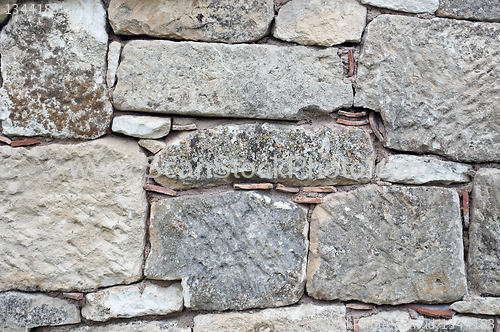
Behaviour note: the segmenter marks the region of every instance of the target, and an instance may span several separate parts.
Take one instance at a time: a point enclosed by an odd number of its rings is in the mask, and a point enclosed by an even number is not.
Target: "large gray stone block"
[[[2,99],[9,104],[8,118],[2,121],[3,133],[10,135],[31,136],[40,135],[61,138],[96,138],[105,134],[108,129],[113,111],[109,100],[105,82],[108,39],[106,28],[106,13],[100,0],[64,1],[51,1],[41,3],[37,1],[27,1],[19,5],[19,9],[24,8],[36,10],[13,15],[10,21],[2,30],[0,40],[0,52],[2,60],[2,68],[3,88],[7,94]]]
[[[466,19],[489,21],[500,21],[500,3],[495,0],[440,0],[439,11],[438,9],[437,15],[446,17]]]
[[[320,50],[303,47],[281,47],[270,45],[233,45],[181,42],[136,40],[129,43],[123,49],[121,62],[118,71],[118,81],[114,94],[114,106],[120,110],[153,112],[188,115],[274,119],[299,119],[306,110],[327,113],[352,105],[353,93],[351,85],[343,83],[343,69],[336,49],[326,49]]]
[[[477,23],[444,19],[427,20],[410,17],[382,15],[370,23],[366,30],[363,49],[359,62],[357,88],[355,105],[372,109],[381,113],[387,134],[386,147],[402,151],[440,154],[457,161],[477,162],[500,161],[500,109],[498,105],[500,98],[500,65],[498,61],[500,46],[500,24],[488,23]]]
[[[0,147],[0,242],[0,291],[13,289],[53,291],[66,290],[86,290],[136,281],[141,278],[145,237],[145,225],[148,206],[143,186],[145,182],[146,160],[135,140],[104,138],[92,142],[75,145],[55,144],[28,149],[22,148]]]
[[[151,251],[146,263],[145,274],[149,279],[174,280],[182,279],[185,306],[190,309],[207,310],[216,310],[261,308],[282,306],[298,302],[304,290],[308,243],[308,224],[305,210],[296,204],[251,191],[252,192],[232,192],[186,196],[159,201],[152,204],[150,233]]]
[[[469,233],[469,241],[470,239],[468,262],[468,274],[469,278],[477,289],[483,294],[500,295],[500,203],[500,169],[487,169],[485,168],[478,171],[474,179],[474,184],[472,196],[471,219]]]
[[[252,178],[259,181],[283,182],[294,185],[324,185],[365,183],[370,181],[374,172],[375,154],[369,135],[361,129],[335,126],[325,126],[313,128],[265,124],[249,124],[247,125],[228,125],[181,135],[174,141],[169,142],[166,148],[156,155],[151,165],[150,175],[159,183],[175,189],[212,186],[233,181],[238,178]]]
[[[370,185],[350,192],[332,194],[325,197],[323,204],[316,206],[311,218],[310,251],[308,265],[307,292],[314,298],[328,300],[358,300],[368,303],[397,305],[396,304],[416,302],[441,302],[445,303],[461,299],[466,291],[465,265],[463,259],[463,248],[459,195],[451,189],[427,187],[403,187],[399,186],[381,187]]]
[[[132,35],[147,35],[158,38],[181,39],[214,42],[238,43],[255,41],[265,36],[268,32],[274,16],[274,0],[191,0],[187,1],[167,0],[111,0],[108,11],[111,25],[115,34]]]

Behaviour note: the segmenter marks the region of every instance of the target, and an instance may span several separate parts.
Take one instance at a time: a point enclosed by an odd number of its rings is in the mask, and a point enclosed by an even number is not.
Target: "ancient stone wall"
[[[498,332],[500,309],[500,3],[496,0],[79,0],[9,1],[0,1],[1,34],[0,143],[0,331],[130,332],[134,331],[205,332],[331,331],[335,332],[422,331]]]

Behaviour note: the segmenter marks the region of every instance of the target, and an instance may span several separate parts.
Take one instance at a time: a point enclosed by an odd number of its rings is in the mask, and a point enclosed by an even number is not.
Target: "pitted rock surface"
[[[500,4],[498,1],[486,0],[476,0],[472,1],[468,0],[440,0],[440,6],[437,15],[452,18],[467,19],[500,22]]]

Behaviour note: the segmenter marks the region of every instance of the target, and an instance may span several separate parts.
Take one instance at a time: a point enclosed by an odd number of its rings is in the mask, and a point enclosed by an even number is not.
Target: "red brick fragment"
[[[281,184],[278,184],[276,188],[276,190],[285,192],[294,193],[298,193],[300,191],[299,188],[287,187]]]
[[[323,199],[322,198],[318,198],[300,197],[296,197],[294,200],[294,202],[298,203],[302,203],[319,204],[323,203]]]
[[[338,110],[338,114],[346,117],[355,118],[363,117],[367,115],[368,114],[364,111],[360,112],[349,112],[340,110],[339,112]]]
[[[234,184],[233,187],[234,189],[249,190],[259,189],[262,190],[272,189],[273,187],[274,186],[270,183],[259,183],[257,184]]]
[[[449,309],[449,305],[437,305],[415,304],[410,304],[406,306],[408,307],[415,310],[420,314],[431,317],[440,318],[447,318],[449,319],[453,317],[454,313],[454,312]]]
[[[13,141],[11,142],[11,146],[14,147],[18,147],[34,145],[41,143],[42,142],[36,139],[26,139],[28,140]]]
[[[321,187],[305,187],[303,188],[303,192],[307,192],[322,193],[330,193],[337,192],[337,190],[335,187],[331,186],[323,186]]]
[[[337,123],[342,124],[349,126],[360,126],[369,124],[369,120],[353,121],[351,121],[339,118],[338,120],[337,118]]]
[[[346,303],[346,308],[356,310],[371,310],[375,309],[375,306],[373,305],[361,303],[348,303],[347,305]]]
[[[468,215],[469,211],[469,194],[468,192],[464,192],[462,196],[463,204],[463,215],[466,216]]]
[[[8,138],[3,136],[0,136],[0,142],[6,143],[6,144],[10,145],[12,141]]]
[[[197,128],[196,124],[190,124],[188,125],[172,125],[171,130],[176,131],[183,131],[181,130],[187,131],[192,130],[196,130]]]
[[[167,195],[172,196],[176,196],[177,193],[174,191],[168,188],[163,187],[154,185],[144,185],[143,189],[144,188],[147,191],[149,191]]]
[[[370,112],[369,117],[369,122],[373,132],[378,139],[382,142],[384,141],[382,133],[380,132],[375,123],[375,121],[374,117],[375,113],[374,112]]]
[[[84,294],[82,293],[62,293],[63,297],[75,300],[82,300],[84,298]]]

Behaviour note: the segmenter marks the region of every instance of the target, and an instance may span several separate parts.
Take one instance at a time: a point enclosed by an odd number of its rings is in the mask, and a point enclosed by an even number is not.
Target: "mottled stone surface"
[[[167,287],[162,287],[147,281],[144,285],[140,284],[125,286],[118,286],[102,290],[95,293],[86,294],[86,304],[82,309],[82,316],[88,320],[97,321],[106,321],[113,318],[130,318],[151,315],[166,315],[175,312],[183,311],[183,297],[181,284],[178,281]]]
[[[216,194],[207,194],[167,199],[152,203],[151,212],[150,239],[152,248],[146,264],[145,273],[149,279],[177,280],[182,279],[185,306],[190,309],[205,310],[215,310],[261,308],[289,305],[298,301],[304,290],[308,242],[308,224],[306,218],[306,211],[294,203],[251,191],[249,192],[228,192]]]
[[[106,28],[106,13],[100,0],[64,1],[50,1],[42,5],[42,11],[39,10],[40,1],[27,1],[22,3],[28,7],[35,6],[35,11],[13,15],[10,21],[1,31],[0,45],[3,85],[12,104],[9,110],[9,118],[2,122],[3,134],[30,136],[41,135],[59,138],[96,138],[105,134],[109,126],[113,110],[109,101],[105,82],[108,39]]]
[[[346,310],[344,305],[336,305],[320,306],[308,304],[298,306],[286,308],[272,309],[268,309],[253,313],[238,313],[216,314],[199,315],[194,318],[194,328],[193,332],[211,332],[215,331],[220,332],[249,331],[276,331],[299,332],[314,332],[318,331],[339,332],[347,332],[345,317]]]
[[[478,314],[487,315],[500,315],[500,298],[495,298],[489,297],[487,298],[476,298],[470,301],[461,301],[453,303],[450,307],[453,310],[460,313]]]
[[[364,44],[359,64],[355,105],[372,109],[381,113],[387,134],[386,147],[403,151],[440,154],[457,161],[477,162],[500,161],[500,73],[498,58],[500,54],[500,24],[480,23],[442,19],[425,20],[417,18],[389,15],[381,15],[369,24],[364,35]]]
[[[365,332],[389,331],[398,332],[406,332],[413,331],[417,332],[434,331],[479,332],[493,332],[493,320],[475,318],[471,317],[455,316],[450,319],[431,319],[420,316],[413,320],[407,312],[395,310],[397,311],[383,312],[367,317],[359,319],[358,324],[358,332]]]
[[[167,136],[171,128],[171,118],[166,118],[146,116],[135,116],[126,115],[113,118],[112,130],[115,132],[134,137],[156,139]]]
[[[5,293],[0,293],[0,330],[5,331],[14,330],[25,331],[30,328],[41,326],[55,326],[79,323],[81,319],[79,309],[76,305],[71,304],[67,301],[51,297],[41,294],[31,294],[16,292],[7,292]]]
[[[138,142],[139,145],[154,154],[158,153],[159,151],[166,147],[166,145],[164,142],[156,140],[142,139]]]
[[[195,187],[206,187],[233,181],[238,178],[251,178],[259,182],[281,182],[293,185],[324,185],[366,183],[370,180],[374,171],[375,156],[371,141],[366,133],[361,129],[335,126],[310,128],[303,127],[265,124],[259,125],[234,125],[222,126],[207,130],[199,130],[193,133],[187,133],[168,143],[166,148],[156,155],[151,166],[151,176],[162,185],[176,189]]]
[[[86,325],[77,327],[52,329],[44,330],[44,332],[114,332],[191,332],[191,328],[181,328],[176,321],[136,321],[134,322],[129,322],[110,324],[98,326],[90,326]]]
[[[190,0],[186,1],[168,0],[111,0],[109,10],[110,24],[116,34],[131,35],[147,35],[158,38],[179,39],[214,42],[238,43],[254,41],[264,37],[268,32],[274,16],[274,5],[273,0]]]
[[[378,7],[391,9],[393,10],[412,13],[429,13],[433,14],[438,8],[441,0],[361,0],[362,3]]]
[[[474,179],[469,236],[470,243],[468,261],[468,274],[469,278],[477,289],[483,294],[500,295],[500,203],[500,169],[480,169],[477,173]]]
[[[388,157],[377,165],[377,175],[381,180],[396,183],[413,184],[440,183],[445,184],[470,182],[468,173],[471,169],[468,165],[459,163],[439,160],[434,158],[409,155],[393,155]]]
[[[444,303],[460,300],[466,291],[466,285],[459,197],[454,190],[444,188],[422,187],[402,187],[394,185],[389,187],[379,187],[374,184],[351,191],[329,195],[324,198],[324,203],[316,207],[311,218],[311,241],[308,268],[307,290],[309,295],[318,299],[358,300],[366,303],[385,304],[396,304],[416,302],[439,302]]]
[[[114,86],[116,82],[116,74],[119,64],[120,57],[121,51],[121,43],[116,41],[109,44],[107,63],[108,66],[107,71],[107,86],[110,88]]]
[[[454,18],[471,19],[476,20],[493,21],[500,22],[500,3],[495,0],[440,0],[440,5],[437,14],[438,16],[442,16]]]
[[[123,49],[121,62],[118,71],[118,81],[114,94],[114,106],[121,110],[205,116],[275,119],[300,119],[305,111],[328,113],[352,105],[353,99],[352,85],[342,82],[343,72],[341,62],[336,49],[317,50],[304,47],[282,47],[271,45],[231,45],[202,43],[137,40],[128,43]]]
[[[145,225],[148,205],[142,188],[145,182],[146,159],[135,141],[126,139],[104,138],[92,142],[75,145],[55,144],[28,149],[0,146],[0,238],[0,291],[13,289],[30,290],[61,290],[70,291],[91,289],[136,281],[141,278],[141,267],[145,242]]]
[[[292,0],[286,4],[280,9],[275,22],[273,33],[274,37],[287,41],[294,42],[304,45],[310,45],[331,46],[348,42],[360,42],[366,21],[367,9],[355,0],[333,0],[329,1],[315,0]]]

